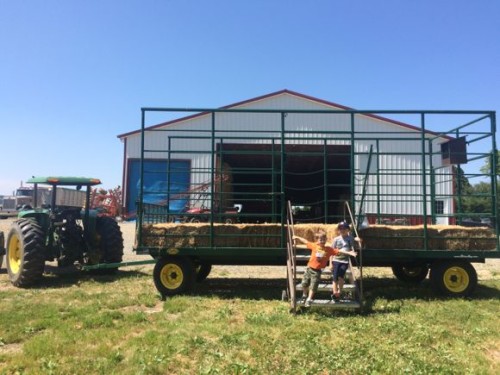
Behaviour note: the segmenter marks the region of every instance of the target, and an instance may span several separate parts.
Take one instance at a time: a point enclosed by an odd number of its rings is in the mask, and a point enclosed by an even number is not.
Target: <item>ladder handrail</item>
[[[367,186],[368,181],[370,172],[372,158],[373,150],[373,145],[370,145],[369,155],[368,158],[367,167],[363,183],[363,186],[361,198],[359,205],[358,216],[357,214],[358,219],[356,225],[356,229],[360,223],[363,212],[363,207],[366,194]],[[351,220],[353,219],[351,213]]]
[[[363,246],[361,241],[359,251],[359,262],[358,266],[360,274],[359,277],[360,301],[361,303],[363,300]],[[348,201],[345,201],[345,206],[346,206],[349,213],[356,237],[360,238],[361,239],[358,232],[356,223],[354,219],[353,214]],[[351,259],[349,257],[349,265],[352,269]],[[356,279],[353,272],[353,277],[356,282]]]
[[[296,283],[296,253],[294,244],[293,239],[294,234],[292,205],[291,207],[291,201],[287,201],[287,273],[288,289],[291,307],[291,309],[294,313],[296,310],[296,291],[295,287]]]

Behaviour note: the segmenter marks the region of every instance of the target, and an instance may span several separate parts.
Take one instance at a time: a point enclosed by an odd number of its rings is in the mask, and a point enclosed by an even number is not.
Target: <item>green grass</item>
[[[426,282],[417,287],[408,287],[389,277],[372,277],[365,280],[366,310],[363,314],[314,310],[294,315],[288,313],[288,304],[279,300],[286,281],[273,279],[268,280],[208,278],[192,295],[174,297],[161,302],[154,287],[150,269],[124,269],[114,276],[47,276],[37,289],[16,289],[10,286],[5,275],[0,275],[0,374],[316,374],[495,374],[500,372],[500,326],[497,321],[500,304],[500,280],[481,281],[473,299],[446,299],[435,296]]]

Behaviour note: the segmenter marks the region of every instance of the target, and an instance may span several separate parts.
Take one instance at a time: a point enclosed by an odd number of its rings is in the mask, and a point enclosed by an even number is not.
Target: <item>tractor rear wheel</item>
[[[6,265],[10,281],[14,286],[21,287],[26,287],[34,284],[42,277],[45,264],[45,258],[44,233],[40,226],[34,220],[28,219],[21,219],[13,223],[8,235],[6,251]]]
[[[194,265],[189,258],[179,257],[172,257],[168,256],[159,259],[156,264],[153,271],[153,277],[155,286],[162,296],[166,296],[186,293],[192,289],[195,279],[196,274]]]
[[[123,256],[123,237],[119,225],[113,218],[107,217],[98,217],[96,223],[96,230],[98,237],[98,245],[100,256],[99,263],[118,263],[122,262]],[[117,268],[107,268],[100,270],[106,273],[112,273],[117,271]]]

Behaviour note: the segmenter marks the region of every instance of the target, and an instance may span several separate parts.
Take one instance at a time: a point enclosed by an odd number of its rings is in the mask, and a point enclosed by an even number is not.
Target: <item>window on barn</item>
[[[436,215],[437,214],[444,214],[444,201],[442,200],[435,200],[434,205]]]

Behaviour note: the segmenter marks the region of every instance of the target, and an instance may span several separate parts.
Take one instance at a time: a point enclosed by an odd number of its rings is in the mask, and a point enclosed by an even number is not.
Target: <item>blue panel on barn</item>
[[[144,160],[144,191],[143,202],[149,204],[155,205],[163,207],[171,213],[176,213],[184,210],[188,202],[188,197],[184,193],[189,190],[190,178],[190,162],[185,160],[171,160],[169,166],[167,160]],[[140,188],[140,160],[130,160],[128,168],[127,204],[126,205],[129,218],[135,216],[136,208],[136,201],[138,200]],[[167,174],[168,169],[171,171]],[[170,175],[170,182],[168,177]]]

